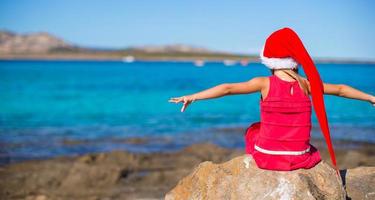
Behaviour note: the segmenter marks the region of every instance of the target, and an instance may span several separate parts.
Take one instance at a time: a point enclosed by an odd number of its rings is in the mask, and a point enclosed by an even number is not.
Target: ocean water
[[[192,143],[208,141],[227,147],[241,148],[243,144],[241,131],[253,122],[259,121],[259,94],[235,95],[211,100],[195,102],[184,113],[180,113],[180,105],[168,103],[168,98],[193,93],[223,83],[247,81],[253,77],[270,75],[269,71],[262,64],[252,63],[246,67],[238,65],[229,67],[219,63],[208,63],[203,67],[195,67],[192,63],[164,62],[142,62],[126,63],[114,61],[0,61],[0,163],[8,163],[28,159],[34,159],[62,155],[73,155],[85,153],[124,149],[141,152],[175,150]],[[375,143],[375,107],[366,102],[332,96],[324,96],[333,139],[338,140],[364,141]],[[317,64],[324,82],[346,84],[375,95],[375,64]],[[131,137],[146,137],[151,139],[145,144],[131,144],[123,141]],[[314,128],[313,137],[321,137],[314,114],[313,116]]]

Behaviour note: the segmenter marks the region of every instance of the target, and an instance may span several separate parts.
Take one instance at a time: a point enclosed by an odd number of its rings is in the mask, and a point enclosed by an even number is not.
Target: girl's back
[[[267,96],[260,101],[261,111],[261,122],[250,127],[246,134],[246,149],[247,153],[252,154],[257,163],[260,168],[276,170],[291,170],[301,168],[310,168],[316,165],[321,160],[318,150],[309,144],[311,127],[311,102],[308,96],[304,94],[297,81],[284,81],[275,75],[269,76],[269,86]]]

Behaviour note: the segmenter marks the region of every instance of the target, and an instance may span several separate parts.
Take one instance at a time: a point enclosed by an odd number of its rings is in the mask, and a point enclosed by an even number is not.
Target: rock
[[[47,200],[47,197],[44,195],[37,195],[35,196],[30,196],[26,197],[26,200]]]
[[[348,163],[346,167],[351,168],[358,166],[362,166],[370,159],[366,158],[369,156],[367,156],[362,153],[358,151],[353,151],[347,151],[345,155],[344,157],[343,155],[342,163]]]
[[[341,173],[342,178],[343,176],[344,184],[346,185],[346,189],[348,198],[353,200],[358,199],[375,199],[375,167],[358,167],[354,169],[342,170]]]
[[[94,165],[92,166],[87,164],[81,163],[75,163],[67,175],[65,179],[63,179],[60,188],[61,190],[70,191],[76,191],[78,187],[84,190],[88,190],[92,188],[97,188],[110,187],[114,185],[121,176],[123,170],[119,167],[110,165]]]
[[[191,174],[179,181],[176,187],[166,194],[165,199],[168,200],[191,199],[213,199],[217,200],[224,199],[280,199],[284,200],[291,199],[301,200],[318,199],[345,199],[345,192],[340,179],[335,170],[323,161],[313,168],[308,170],[303,169],[286,172],[263,170],[258,168],[250,155],[243,155],[221,164],[217,164],[207,161],[199,164]]]

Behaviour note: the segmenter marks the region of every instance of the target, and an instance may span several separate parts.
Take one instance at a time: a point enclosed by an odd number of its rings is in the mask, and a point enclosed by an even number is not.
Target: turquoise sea
[[[242,131],[251,123],[259,120],[259,94],[237,95],[212,100],[195,102],[184,113],[180,113],[180,105],[172,104],[167,102],[170,97],[180,96],[206,89],[221,83],[246,81],[256,76],[269,76],[269,71],[262,64],[252,63],[246,67],[238,65],[228,67],[220,63],[208,63],[203,67],[196,67],[190,62],[142,62],[126,63],[118,61],[0,61],[0,164],[9,163],[27,159],[36,159],[64,155],[72,155],[121,149],[143,152],[175,150],[193,143],[209,141],[225,147],[243,148]],[[325,96],[326,106],[333,139],[338,140],[364,141],[375,143],[375,107],[366,102],[330,96]],[[375,95],[375,64],[317,64],[324,82],[347,84]],[[131,137],[146,137],[150,139],[146,144],[134,144],[122,142]],[[321,138],[314,115],[313,119],[314,125],[313,137]]]

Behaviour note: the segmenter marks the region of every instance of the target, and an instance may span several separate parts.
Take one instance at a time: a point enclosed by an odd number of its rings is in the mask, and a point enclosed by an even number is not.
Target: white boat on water
[[[198,67],[203,67],[205,63],[203,60],[195,60],[194,63],[195,66]]]
[[[135,60],[134,56],[129,56],[131,55],[127,56],[126,56],[122,58],[122,61],[127,63],[131,63],[135,61]]]
[[[227,66],[233,66],[238,62],[234,60],[232,60],[227,59],[223,61],[224,65]]]

